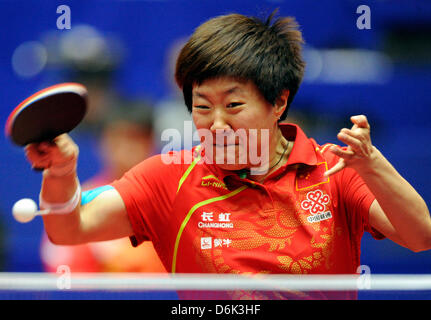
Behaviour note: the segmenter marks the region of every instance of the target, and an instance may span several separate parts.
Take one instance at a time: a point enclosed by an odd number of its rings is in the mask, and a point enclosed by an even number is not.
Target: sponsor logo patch
[[[308,222],[313,223],[332,218],[332,214],[328,209],[326,212],[326,205],[329,203],[330,199],[328,195],[324,194],[324,192],[318,189],[318,190],[307,192],[306,199],[301,202],[301,208],[306,211],[310,211],[308,212],[312,214],[306,218]]]

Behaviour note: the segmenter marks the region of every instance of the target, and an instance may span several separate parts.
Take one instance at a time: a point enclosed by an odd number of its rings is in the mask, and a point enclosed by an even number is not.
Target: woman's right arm
[[[71,212],[45,215],[43,217],[44,225],[48,236],[53,243],[63,245],[81,244],[89,242],[110,240],[129,236],[133,234],[124,203],[120,195],[114,188],[102,193],[90,202],[81,207],[80,200],[77,205]],[[43,201],[52,205],[67,203],[80,189],[76,169],[76,165],[79,151],[78,147],[67,134],[63,134],[50,143],[31,144],[26,147],[26,156],[34,168],[44,168],[41,192],[41,197]]]

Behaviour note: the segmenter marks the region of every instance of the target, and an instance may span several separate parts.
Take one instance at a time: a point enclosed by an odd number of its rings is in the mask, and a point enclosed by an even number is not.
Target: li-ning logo
[[[227,188],[225,184],[216,177],[213,175],[210,175],[203,177],[201,181],[201,186],[207,187],[211,187],[220,188],[227,190]]]
[[[329,202],[330,199],[328,195],[324,194],[320,189],[315,191],[311,191],[306,194],[306,200],[301,201],[301,208],[311,213],[311,216],[307,217],[308,222],[312,223],[317,222],[331,218],[332,218],[332,214],[329,210],[325,212],[326,206]]]

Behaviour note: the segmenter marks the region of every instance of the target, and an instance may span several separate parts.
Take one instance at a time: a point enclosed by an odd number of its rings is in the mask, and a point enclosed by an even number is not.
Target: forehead
[[[232,94],[248,96],[253,95],[260,95],[259,91],[252,81],[243,81],[236,79],[228,77],[220,77],[218,78],[214,78],[203,81],[202,83],[193,85],[192,93],[194,97],[204,97],[210,95],[227,95]]]

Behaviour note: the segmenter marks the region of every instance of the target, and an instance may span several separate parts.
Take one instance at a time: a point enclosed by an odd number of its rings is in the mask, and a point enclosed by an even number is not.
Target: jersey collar
[[[294,141],[294,145],[288,159],[287,163],[283,165],[280,169],[276,171],[278,173],[282,170],[286,169],[288,166],[296,164],[304,164],[312,166],[317,164],[317,158],[315,148],[312,141],[305,134],[299,126],[294,124],[282,123],[284,124],[279,124],[282,133],[285,138],[290,141]],[[216,165],[210,165],[210,170],[215,171],[217,176],[224,180],[228,176],[237,176],[236,172],[221,169]]]
[[[282,133],[285,138],[290,141],[294,141],[294,145],[287,162],[285,165],[286,166],[300,163],[312,166],[317,164],[317,160],[315,147],[312,141],[309,139],[298,125],[285,123],[283,124],[279,124]]]

